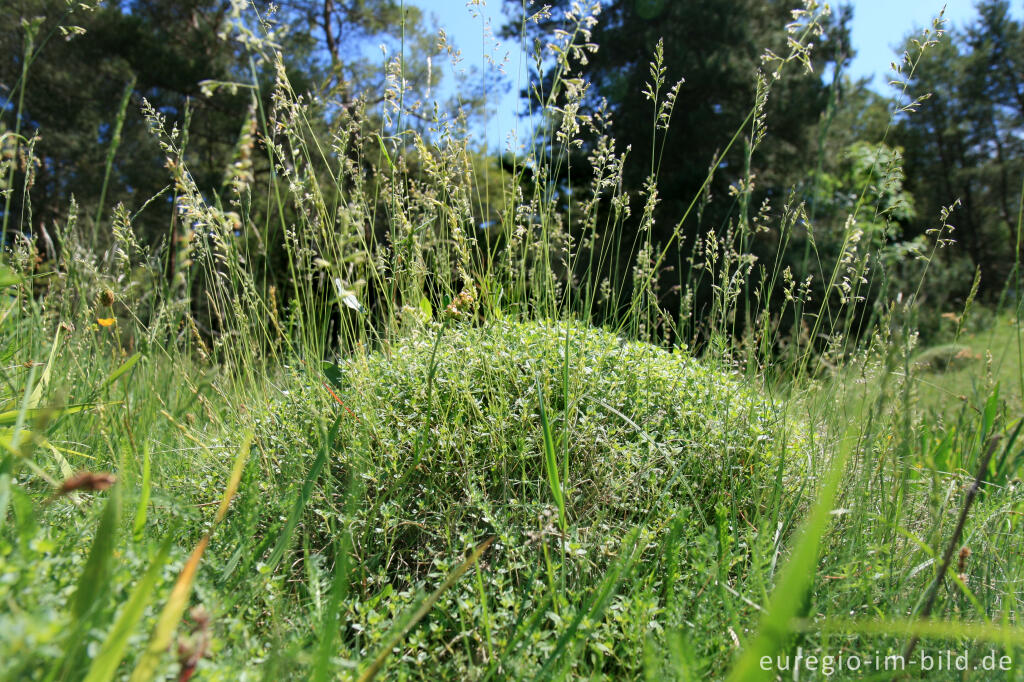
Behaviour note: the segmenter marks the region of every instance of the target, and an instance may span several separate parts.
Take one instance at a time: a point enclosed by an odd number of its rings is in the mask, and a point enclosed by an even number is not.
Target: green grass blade
[[[376,138],[379,144],[379,147],[384,157],[388,164],[389,168],[393,171],[395,170],[395,166],[388,151],[387,151],[385,142],[380,134],[376,134]]]
[[[54,363],[55,356],[60,342],[61,328],[58,326],[52,342],[48,359],[38,382],[32,392],[27,406],[29,410],[37,408],[48,385]]]
[[[832,634],[880,635],[901,637],[912,636],[922,638],[929,637],[941,640],[969,640],[975,642],[989,642],[995,644],[1024,646],[1024,627],[1018,625],[1000,624],[973,621],[933,619],[853,619],[832,617],[820,621],[796,620],[790,624],[794,632]]]
[[[554,441],[547,413],[542,385],[538,376],[536,384],[543,439],[546,475],[551,492],[559,511],[560,528],[564,532],[567,526],[565,502],[560,477]]]
[[[394,626],[384,638],[383,644],[379,647],[378,652],[371,663],[359,676],[359,682],[367,682],[375,678],[380,671],[391,651],[420,620],[427,615],[434,605],[446,591],[458,581],[479,559],[495,538],[491,537],[476,548],[471,555],[456,568],[434,592],[420,602],[419,606],[410,615]]]
[[[746,648],[729,676],[729,680],[743,681],[773,678],[772,674],[760,666],[761,657],[774,655],[784,647],[792,631],[791,622],[797,615],[814,580],[821,541],[831,521],[831,513],[840,482],[845,471],[850,448],[848,441],[844,439],[809,516],[803,526],[790,558],[780,573],[779,579],[766,607],[756,637]]]
[[[224,492],[214,520],[214,524],[220,524],[225,517],[231,502],[237,491],[245,465],[248,460],[254,435],[251,431],[245,435],[241,448],[235,460],[234,465]]]
[[[7,510],[11,497],[11,476],[5,472],[0,474],[0,530],[4,527],[7,516]]]
[[[109,386],[134,367],[141,357],[141,353],[137,352],[130,357],[107,376],[100,386],[101,389]]]
[[[338,627],[338,613],[347,593],[350,570],[351,537],[347,531],[336,545],[336,555],[330,595],[324,614],[312,679],[316,682],[326,682],[330,677],[330,669]]]
[[[99,225],[101,221],[110,177],[115,157],[121,142],[121,136],[131,95],[136,83],[136,77],[133,73],[126,84],[123,93],[107,153],[104,173],[93,226],[92,241],[93,248],[97,248],[96,239]]]
[[[536,676],[537,681],[552,678],[552,668],[575,637],[584,619],[595,624],[599,623],[612,596],[616,593],[622,578],[629,574],[638,558],[642,548],[637,541],[640,532],[640,528],[633,528],[623,540],[620,549],[620,557],[607,574],[598,588],[588,601],[587,605],[577,611],[576,615],[564,632],[560,636],[551,654]]]
[[[698,672],[699,666],[690,644],[683,630],[673,630],[666,633],[667,646],[670,664],[680,682],[693,682],[703,678]]]
[[[106,593],[109,581],[111,564],[116,543],[120,516],[120,486],[115,485],[112,489],[100,520],[85,567],[79,580],[72,601],[72,614],[77,621],[85,618],[100,597]]]
[[[314,664],[312,679],[316,682],[325,682],[330,679],[331,661],[334,654],[335,642],[338,632],[338,615],[342,603],[347,596],[352,567],[351,555],[352,551],[352,537],[351,530],[347,525],[356,515],[357,509],[362,499],[362,481],[359,471],[355,470],[350,473],[346,498],[346,526],[341,532],[341,536],[335,545],[335,563],[330,594],[322,623],[319,643]]]
[[[170,645],[175,630],[185,611],[199,563],[211,537],[212,532],[224,517],[237,488],[248,457],[253,436],[250,432],[245,437],[224,492],[215,519],[215,528],[203,536],[186,562],[173,587],[167,602],[161,612],[146,649],[131,676],[131,682],[143,682],[153,679],[160,660]]]
[[[147,518],[147,509],[149,501],[151,489],[151,473],[150,446],[147,441],[143,451],[143,471],[140,495],[137,505],[133,525],[133,538],[136,543],[141,542]]]
[[[92,663],[84,682],[105,682],[113,679],[127,649],[128,640],[142,618],[145,609],[153,595],[155,586],[160,576],[169,554],[172,543],[169,536],[164,542],[144,575],[137,584],[130,597]]]
[[[203,536],[186,562],[173,587],[169,598],[161,612],[147,646],[130,678],[131,682],[147,682],[155,677],[159,662],[171,643],[174,631],[184,614],[191,591],[196,571],[202,556],[210,540],[210,534]]]
[[[38,417],[47,417],[54,418],[77,413],[96,405],[92,403],[87,403],[51,409],[45,408],[18,410],[13,410],[0,413],[0,426],[8,426],[16,424],[19,421],[19,417],[23,417],[22,421],[31,419],[33,420]]]
[[[8,266],[6,264],[0,263],[0,288],[4,288],[21,282],[22,278],[18,275]]]
[[[9,425],[1,420],[6,416],[14,426],[7,438],[8,434],[3,434],[4,446],[13,454],[19,457],[23,454],[20,447],[26,419],[30,416],[30,402],[32,394],[29,390],[33,383],[35,368],[34,366],[29,369],[28,377],[19,410],[0,413],[0,427]]]
[[[272,551],[267,563],[268,573],[272,572],[280,562],[288,548],[293,534],[301,518],[303,510],[309,499],[316,481],[319,477],[327,461],[332,446],[342,421],[345,415],[343,414],[337,417],[304,481],[302,486],[294,501],[285,525]]]

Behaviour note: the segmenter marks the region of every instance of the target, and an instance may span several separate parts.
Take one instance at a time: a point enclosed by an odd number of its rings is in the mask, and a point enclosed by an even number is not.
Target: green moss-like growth
[[[776,494],[780,457],[793,449],[776,405],[736,374],[698,360],[682,350],[673,352],[579,325],[496,320],[483,325],[428,326],[380,351],[341,362],[331,372],[333,396],[315,378],[299,370],[282,400],[259,421],[256,449],[276,474],[258,482],[263,492],[260,519],[244,521],[246,532],[274,543],[299,485],[311,469],[324,424],[341,419],[327,470],[303,510],[301,552],[296,541],[284,565],[296,587],[335,564],[339,529],[351,530],[353,552],[345,617],[344,645],[365,656],[383,644],[383,636],[413,608],[417,591],[433,591],[472,548],[493,537],[479,573],[454,585],[430,615],[430,624],[410,634],[402,665],[432,677],[440,655],[452,680],[478,676],[488,655],[502,658],[502,675],[518,679],[536,676],[575,613],[602,591],[624,555],[635,558],[607,612],[585,626],[597,654],[573,674],[586,678],[596,671],[615,677],[636,674],[632,653],[649,645],[649,622],[683,623],[697,618],[683,594],[702,594],[709,578],[707,557],[732,542],[730,523],[742,524],[766,498],[761,486]],[[539,393],[543,394],[566,513],[564,532],[546,462]],[[553,610],[556,616],[534,621],[529,614]],[[297,587],[291,597],[306,604],[307,593]]]
[[[359,458],[371,494],[383,496],[385,506],[398,497],[408,502],[392,511],[404,522],[405,547],[421,551],[435,540],[446,541],[461,532],[494,533],[514,542],[538,527],[539,513],[555,504],[546,469],[537,384],[541,386],[554,439],[557,464],[565,495],[569,525],[588,527],[597,522],[624,529],[680,511],[704,517],[718,504],[745,506],[752,498],[754,475],[777,450],[778,416],[772,404],[732,375],[698,362],[683,351],[670,352],[648,344],[625,341],[609,332],[578,326],[500,321],[483,326],[446,329],[438,342],[438,329],[419,333],[389,350],[342,367],[349,383],[343,393],[372,435],[367,458]],[[356,463],[357,450],[344,452],[335,461],[339,472]],[[432,385],[428,384],[434,343],[438,343]],[[567,397],[564,382],[566,341],[569,349]]]

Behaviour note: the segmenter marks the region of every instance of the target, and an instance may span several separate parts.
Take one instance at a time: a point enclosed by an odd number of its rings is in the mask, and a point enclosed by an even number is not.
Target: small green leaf
[[[18,275],[7,265],[0,263],[0,288],[5,288],[12,285],[22,283],[22,278]]]
[[[135,353],[110,374],[101,385],[101,389],[110,385],[130,370],[137,363],[141,356],[141,353]]]
[[[343,380],[344,376],[340,367],[336,364],[325,361],[321,363],[321,369],[324,375],[333,386],[340,389],[343,388]]]
[[[144,447],[143,474],[140,496],[137,505],[133,527],[133,538],[136,543],[142,541],[143,531],[146,524],[147,510],[150,494],[150,447],[148,441]]]

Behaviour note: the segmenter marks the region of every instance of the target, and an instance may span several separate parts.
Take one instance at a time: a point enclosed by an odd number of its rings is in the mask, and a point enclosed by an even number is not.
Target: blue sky
[[[851,28],[853,46],[858,53],[850,67],[850,74],[856,77],[875,75],[871,85],[880,92],[887,92],[886,85],[891,78],[890,62],[901,59],[896,50],[910,32],[918,33],[924,28],[931,27],[932,21],[945,5],[946,28],[953,26],[961,27],[976,16],[973,0],[857,0],[853,0],[854,15]],[[1015,8],[1012,13],[1019,16],[1019,11]]]
[[[496,38],[506,20],[501,12],[502,0],[472,0],[406,0],[408,4],[417,5],[434,18],[439,28],[443,29],[462,54],[463,61],[456,66],[446,65],[441,89],[444,95],[451,94],[453,86],[452,68],[467,74],[475,67],[478,82],[487,85],[489,106],[493,108],[486,132],[488,147],[505,149],[509,134],[517,132],[522,143],[530,129],[516,115],[520,107],[518,93],[525,81],[526,57],[515,41],[506,41]]]
[[[520,105],[517,97],[523,78],[525,58],[516,44],[498,40],[495,36],[504,22],[501,0],[406,0],[433,15],[462,53],[464,61],[458,68],[463,71],[474,65],[484,76],[483,80],[495,94],[490,99],[495,111],[486,128],[487,145],[491,148],[506,148],[509,133],[517,130],[521,143],[530,129],[515,116]],[[895,49],[909,33],[931,26],[932,20],[946,4],[946,17],[952,25],[961,26],[975,15],[972,0],[853,0],[854,16],[851,28],[853,45],[858,53],[850,68],[850,75],[873,77],[872,84],[877,91],[885,92],[890,78],[890,63],[899,59]],[[484,57],[488,53],[495,62],[502,64],[502,74]],[[444,81],[450,89],[454,79],[447,73]],[[504,90],[494,86],[496,77],[505,84]],[[1014,14],[1020,16],[1019,7],[1014,6]]]

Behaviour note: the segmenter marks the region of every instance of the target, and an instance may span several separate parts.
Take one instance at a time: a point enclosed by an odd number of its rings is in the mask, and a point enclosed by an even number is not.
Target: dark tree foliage
[[[12,194],[9,224],[26,224],[20,219],[31,210],[31,224],[37,233],[66,217],[72,195],[79,202],[81,220],[91,221],[102,193],[106,163],[125,89],[131,89],[103,205],[106,217],[110,207],[121,201],[131,213],[147,208],[132,224],[149,242],[169,233],[173,193],[165,158],[140,111],[144,99],[182,133],[188,168],[199,189],[213,202],[223,193],[225,176],[252,102],[252,89],[223,87],[204,93],[203,81],[258,83],[263,112],[269,112],[274,73],[271,65],[256,66],[231,29],[231,22],[244,22],[257,35],[263,34],[253,17],[271,18],[283,29],[275,32],[294,92],[320,95],[326,104],[317,110],[324,141],[336,116],[363,110],[357,99],[373,106],[384,92],[383,56],[369,56],[368,46],[386,42],[395,50],[404,33],[406,61],[403,74],[413,89],[423,83],[426,60],[419,57],[430,48],[421,12],[394,0],[284,0],[270,16],[270,2],[255,2],[255,11],[236,12],[230,0],[134,0],[103,4],[91,11],[63,0],[15,0],[0,5],[0,125],[27,138],[39,135],[34,151],[39,160],[27,203],[18,192]],[[255,158],[257,175],[270,171],[264,158]],[[29,62],[24,82],[21,75],[27,55]],[[107,220],[98,233],[110,232]]]
[[[123,202],[130,211],[138,211],[154,196],[161,195],[140,218],[139,226],[153,238],[167,228],[170,211],[169,175],[164,168],[165,161],[139,109],[144,98],[166,117],[169,126],[185,127],[186,109],[192,114],[188,132],[188,156],[193,176],[204,192],[218,189],[249,103],[246,94],[223,91],[212,97],[202,96],[199,83],[206,79],[235,80],[245,66],[238,48],[219,38],[230,9],[230,3],[193,0],[172,3],[140,1],[109,5],[89,13],[59,0],[18,0],[0,8],[0,82],[11,101],[0,113],[7,130],[19,129],[25,137],[39,136],[34,152],[40,161],[26,206],[16,192],[11,212],[15,223],[23,211],[31,210],[33,229],[39,230],[66,216],[71,196],[77,198],[84,219],[91,219],[103,185],[107,155],[115,130],[123,92],[131,88],[104,204]],[[85,32],[67,41],[63,36],[67,26],[80,26]],[[26,32],[35,29],[30,52],[26,55]],[[29,61],[24,81],[21,72],[27,55]],[[20,107],[21,121],[14,121]]]
[[[950,30],[925,52],[908,85],[909,100],[931,94],[915,112],[900,119],[896,139],[906,150],[907,186],[917,201],[917,219],[908,225],[906,235],[909,239],[939,225],[941,208],[960,200],[949,221],[957,228],[952,236],[982,275],[982,293],[1000,295],[1015,261],[1023,254],[1016,252],[1022,174],[1024,169],[1024,26],[1011,17],[1006,0],[985,0],[977,5],[978,16],[965,27]],[[950,283],[963,296],[972,282],[969,270]]]
[[[704,182],[713,161],[721,153],[755,104],[756,75],[766,48],[784,55],[792,2],[768,0],[689,0],[685,2],[621,0],[604,4],[591,40],[600,47],[580,69],[582,77],[592,84],[586,103],[592,108],[605,98],[614,117],[609,131],[619,149],[630,148],[625,177],[627,190],[636,195],[656,167],[660,203],[655,220],[655,240],[665,243]],[[796,67],[772,88],[767,107],[769,133],[751,161],[757,179],[756,203],[767,196],[781,204],[790,186],[802,182],[801,173],[814,156],[814,130],[827,106],[829,87],[821,79],[826,63],[850,58],[844,21],[839,21],[828,30],[825,42],[814,47],[815,72],[800,74]],[[739,210],[727,189],[745,175],[745,138],[743,134],[717,168],[709,191],[713,201],[700,212],[692,212],[683,227],[683,238],[666,262],[677,268],[670,278],[679,283],[695,238],[709,230],[723,231]],[[642,93],[659,38],[663,39],[667,87],[683,78],[663,152],[654,144],[654,106]],[[506,38],[525,32],[530,40],[562,27],[572,2],[554,1],[551,16],[538,22],[524,21],[522,2],[506,0]],[[574,184],[586,182],[586,154],[594,140],[588,137],[572,164]],[[532,93],[545,92],[552,86],[550,70],[535,77]],[[628,301],[626,265],[617,274]],[[669,311],[675,307],[671,293],[662,300]],[[635,240],[627,234],[621,241],[629,249]],[[626,253],[617,262],[628,263],[633,259]]]

